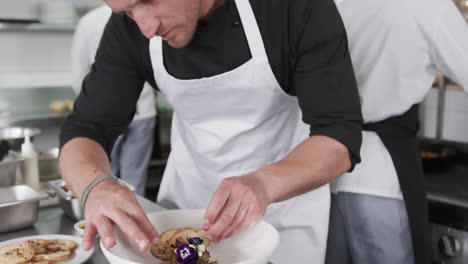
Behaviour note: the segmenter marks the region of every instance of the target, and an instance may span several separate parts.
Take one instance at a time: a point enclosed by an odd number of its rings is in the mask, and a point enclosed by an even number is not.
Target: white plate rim
[[[36,239],[58,239],[71,240],[77,243],[79,245],[75,251],[75,257],[71,259],[65,261],[55,262],[53,263],[60,264],[80,264],[85,262],[90,259],[94,252],[94,247],[89,251],[84,251],[81,247],[82,242],[82,238],[77,236],[58,234],[47,234],[43,235],[37,235],[21,237],[8,240],[0,242],[0,247],[19,242],[27,240]]]

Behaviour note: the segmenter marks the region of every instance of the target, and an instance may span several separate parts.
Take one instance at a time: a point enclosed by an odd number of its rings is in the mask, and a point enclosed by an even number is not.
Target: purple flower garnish
[[[191,237],[193,238],[189,238],[188,241],[191,244],[195,246],[201,245],[202,244],[204,240],[198,237]]]
[[[181,243],[176,249],[176,257],[179,264],[196,264],[199,258],[198,253],[195,247],[190,245],[187,243]]]

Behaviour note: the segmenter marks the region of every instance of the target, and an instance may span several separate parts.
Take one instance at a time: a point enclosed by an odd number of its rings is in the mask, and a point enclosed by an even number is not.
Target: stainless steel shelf
[[[0,23],[0,32],[70,32],[70,33],[74,31],[76,25],[74,24],[54,24],[32,23],[28,24],[8,23]]]

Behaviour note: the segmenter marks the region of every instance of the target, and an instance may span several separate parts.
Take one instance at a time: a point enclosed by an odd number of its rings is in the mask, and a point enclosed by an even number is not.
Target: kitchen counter
[[[0,242],[20,237],[29,236],[51,234],[59,234],[79,236],[79,235],[75,230],[73,226],[76,222],[76,221],[64,215],[62,208],[55,205],[48,207],[41,207],[39,213],[38,219],[33,227],[5,233],[0,233]],[[85,264],[102,264],[109,263],[101,251],[99,244],[99,239],[95,239],[94,252],[92,258],[88,260]],[[150,213],[165,210],[164,208],[140,196],[136,197],[146,213]]]

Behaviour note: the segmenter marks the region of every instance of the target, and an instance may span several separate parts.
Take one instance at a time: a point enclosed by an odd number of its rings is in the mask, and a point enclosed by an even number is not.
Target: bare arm
[[[328,137],[322,136],[314,136],[300,143],[285,159],[259,169],[255,174],[264,187],[268,202],[279,202],[304,193],[317,188],[333,180],[337,177],[348,171],[351,165],[348,150],[344,145],[337,141]]]
[[[95,236],[99,233],[105,246],[108,248],[115,246],[115,240],[112,233],[112,226],[114,222],[141,250],[147,250],[151,243],[157,243],[158,232],[154,228],[138,203],[135,196],[131,190],[115,182],[106,181],[99,184],[93,189],[89,195],[84,209],[86,222],[85,233],[83,237],[83,246],[85,250],[91,250]],[[95,141],[85,138],[75,138],[66,143],[62,148],[59,160],[59,167],[63,178],[76,197],[80,199],[84,190],[92,180],[99,176],[110,172],[110,164],[104,149]]]
[[[315,189],[331,181],[348,170],[351,164],[347,148],[339,142],[331,138],[323,136],[313,136],[301,143],[282,160],[263,167],[248,175],[228,178],[224,180],[213,196],[204,218],[207,223],[204,227],[212,238],[217,241],[227,238],[237,233],[253,221],[262,217],[268,205],[275,202],[279,202]]]
[[[110,163],[105,152],[99,144],[87,138],[76,138],[66,143],[61,150],[59,161],[59,166],[62,176],[69,187],[77,198],[81,198],[81,195],[88,184],[94,179],[99,176],[111,172]]]

